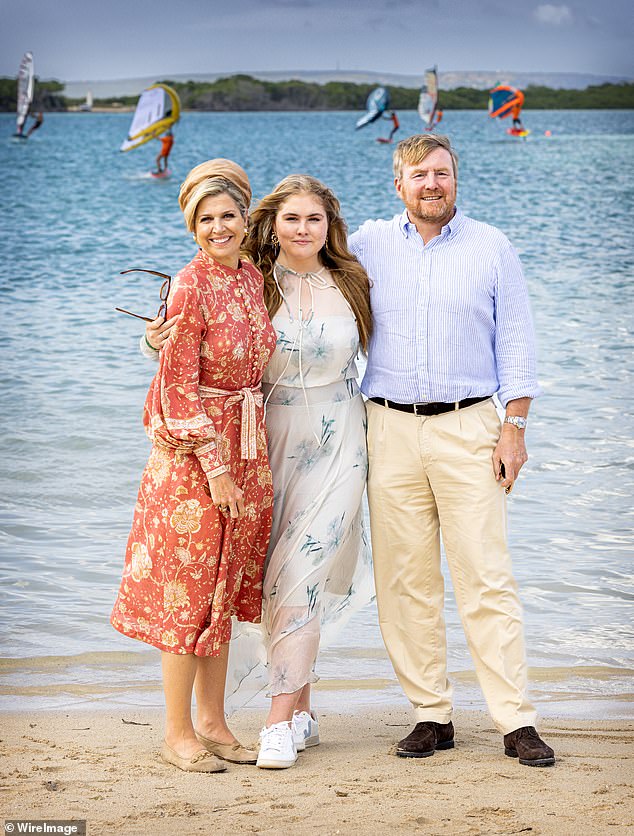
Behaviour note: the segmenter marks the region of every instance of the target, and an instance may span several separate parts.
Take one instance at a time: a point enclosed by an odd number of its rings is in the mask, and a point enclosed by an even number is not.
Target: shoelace
[[[261,748],[274,749],[280,752],[284,744],[285,732],[282,728],[272,727],[269,729],[265,729],[261,734]]]

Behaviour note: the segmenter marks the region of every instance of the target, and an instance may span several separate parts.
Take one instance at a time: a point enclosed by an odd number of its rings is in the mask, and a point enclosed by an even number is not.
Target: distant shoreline
[[[367,97],[375,88],[376,84],[332,81],[323,84],[301,81],[267,81],[247,75],[234,75],[212,81],[174,81],[167,79],[161,82],[173,88],[180,98],[182,110],[206,112],[254,112],[335,111],[364,112]],[[580,89],[564,89],[533,85],[524,88],[524,110],[634,109],[634,82],[600,84]],[[63,85],[57,82],[37,82],[31,111],[79,111],[85,107],[85,98],[69,98],[63,94]],[[444,110],[487,110],[490,88],[457,87],[446,89],[440,88],[438,108]],[[102,97],[93,97],[92,112],[123,112],[136,106],[139,94]],[[386,85],[389,95],[389,109],[400,111],[417,109],[419,89]],[[0,111],[14,111],[16,106],[16,79],[0,78]]]
[[[87,114],[94,113],[129,113],[133,112],[135,108],[131,105],[111,106],[94,106],[88,110],[78,105],[70,106],[65,110],[60,112],[73,113],[83,113]]]
[[[183,108],[180,114],[209,113],[221,114],[238,113],[274,113],[278,114],[289,113],[308,113],[313,112],[326,113],[330,112],[353,113],[361,113],[361,110],[347,109],[318,110],[309,108],[300,108],[282,111],[265,109],[248,111],[240,110],[203,110],[187,108]],[[93,107],[90,111],[82,110],[78,107],[70,107],[66,110],[56,111],[48,111],[43,108],[43,113],[73,114],[82,113],[86,115],[95,114],[129,114],[134,112],[134,106],[124,106],[120,107]],[[554,111],[565,110],[570,111],[599,110],[596,108],[523,108],[523,112],[530,111]],[[485,111],[480,108],[457,108],[451,110],[447,108],[447,112],[473,112],[478,110]],[[599,109],[607,111],[630,110],[634,108],[614,107],[607,107]],[[415,108],[399,109],[399,113],[416,112]],[[0,111],[6,113],[11,113],[11,111]]]

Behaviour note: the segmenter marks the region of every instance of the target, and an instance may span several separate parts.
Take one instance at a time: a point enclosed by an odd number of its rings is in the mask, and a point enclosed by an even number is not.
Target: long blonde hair
[[[273,275],[273,271],[279,250],[279,244],[274,244],[272,238],[275,227],[275,219],[283,203],[293,195],[305,193],[315,196],[321,203],[326,213],[328,224],[328,232],[325,244],[319,254],[320,261],[329,271],[336,285],[350,306],[357,322],[361,346],[366,352],[372,329],[369,289],[370,283],[366,271],[347,248],[347,227],[341,215],[340,204],[332,190],[315,178],[308,175],[293,174],[284,178],[269,195],[265,196],[251,215],[248,234],[242,247],[246,255],[260,270],[264,277],[264,297],[267,309],[271,317],[278,311],[283,301]]]

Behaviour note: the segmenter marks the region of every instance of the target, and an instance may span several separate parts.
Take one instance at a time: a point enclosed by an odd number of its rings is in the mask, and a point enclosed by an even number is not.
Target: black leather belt
[[[403,404],[391,401],[387,399],[376,397],[368,398],[373,402],[392,409],[420,416],[429,416],[441,414],[477,404],[489,399],[491,396],[468,398],[457,402],[447,403],[442,402],[432,403],[425,403]]]

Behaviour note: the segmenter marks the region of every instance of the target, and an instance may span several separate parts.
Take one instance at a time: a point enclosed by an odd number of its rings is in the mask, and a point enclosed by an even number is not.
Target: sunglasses
[[[159,295],[161,302],[158,312],[155,317],[145,316],[135,313],[119,307],[114,308],[116,311],[150,322],[160,316],[167,319],[167,302],[171,286],[172,277],[161,272],[142,268],[133,268],[120,272],[120,276],[135,272],[142,272],[154,275],[164,279]]]

